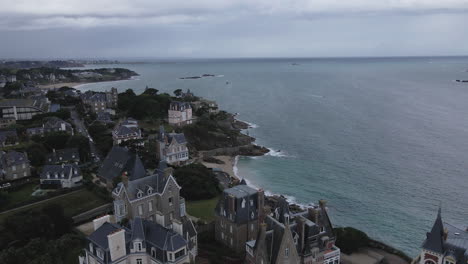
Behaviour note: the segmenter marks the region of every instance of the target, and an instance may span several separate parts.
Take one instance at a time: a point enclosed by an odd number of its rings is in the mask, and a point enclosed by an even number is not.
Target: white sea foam
[[[279,150],[275,150],[271,148],[268,148],[270,151],[266,154],[265,155],[276,157],[287,157],[288,155],[283,151]]]
[[[237,163],[238,165],[239,156],[236,156],[233,165],[233,169],[235,177],[239,179],[244,179],[248,186],[258,190],[260,189],[264,189],[266,197],[267,196],[281,196],[285,197],[287,201],[291,204],[295,204],[304,209],[313,205],[315,204],[311,203],[307,204],[298,203],[296,197],[289,195],[275,193],[265,189],[265,188],[259,186],[254,183],[248,179],[238,174],[238,168]],[[256,157],[248,157],[251,158],[258,158]]]

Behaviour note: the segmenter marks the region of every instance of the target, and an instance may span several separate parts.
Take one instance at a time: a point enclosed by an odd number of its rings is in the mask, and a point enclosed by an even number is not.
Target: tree
[[[177,89],[173,92],[176,97],[180,97],[182,94],[182,90],[181,89]]]
[[[48,133],[44,136],[44,144],[50,149],[61,149],[65,148],[70,137],[68,133],[61,131],[60,132],[56,132]]]
[[[28,156],[29,162],[30,160],[31,165],[38,167],[43,165],[45,161],[45,156],[46,156],[48,152],[46,148],[43,144],[33,143],[35,144],[30,145],[26,150]]]
[[[157,89],[153,88],[148,88],[143,92],[143,96],[144,95],[156,96],[159,91]]]
[[[357,251],[361,248],[367,246],[369,242],[369,237],[363,232],[354,228],[350,227],[343,228],[335,228],[334,231],[336,235],[336,244],[341,250],[343,253],[350,254]]]
[[[209,199],[218,196],[221,192],[219,181],[211,170],[201,164],[192,164],[182,167],[176,168],[174,172],[174,176],[177,180],[178,184],[182,187],[181,192],[181,196],[182,196],[189,200],[196,200]]]
[[[68,148],[78,148],[79,153],[81,161],[86,162],[90,160],[90,152],[91,152],[90,148],[89,139],[86,137],[82,135],[74,135],[69,138],[66,144]]]

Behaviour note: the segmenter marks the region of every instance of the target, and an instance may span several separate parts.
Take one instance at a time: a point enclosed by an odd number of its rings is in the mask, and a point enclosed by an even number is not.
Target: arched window
[[[151,250],[151,256],[154,258],[156,258],[156,251],[154,247],[152,247]]]

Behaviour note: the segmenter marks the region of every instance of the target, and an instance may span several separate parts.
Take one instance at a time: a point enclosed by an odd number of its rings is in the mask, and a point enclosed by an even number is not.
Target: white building
[[[192,113],[192,109],[189,103],[187,102],[182,102],[174,101],[170,103],[170,104],[168,112],[168,120],[169,124],[174,125],[180,126],[182,125],[191,124],[193,120]]]
[[[165,133],[164,129],[161,125],[160,132],[158,142],[158,149],[159,159],[168,163],[169,164],[182,164],[186,162],[189,158],[189,151],[187,145],[187,141],[183,133]]]
[[[175,264],[190,263],[188,251],[188,244],[183,235],[178,233],[177,228],[171,229],[166,228],[154,222],[142,219],[138,217],[131,221],[130,227],[126,227],[116,224],[110,223],[110,217],[107,215],[93,221],[94,231],[87,239],[87,246],[85,249],[85,257],[80,259],[80,264],[99,264],[103,263],[112,264],[122,264],[126,263],[130,264],[142,264],[171,263]]]

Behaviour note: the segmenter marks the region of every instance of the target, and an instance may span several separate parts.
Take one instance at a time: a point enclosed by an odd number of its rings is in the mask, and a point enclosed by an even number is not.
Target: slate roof
[[[76,164],[64,164],[62,165],[44,165],[40,178],[44,180],[48,180],[63,179],[65,178],[68,179],[82,176],[81,175],[81,172],[79,168]],[[64,178],[62,178],[61,176],[63,172]],[[49,173],[49,179],[47,176]],[[58,178],[55,177],[57,174]],[[77,172],[76,174],[73,172]]]
[[[61,108],[60,104],[51,104],[50,107],[50,112],[56,112],[60,110]]]
[[[41,135],[45,132],[44,131],[43,127],[35,127],[31,128],[28,128],[26,131],[28,135]]]
[[[180,111],[184,111],[186,109],[190,109],[191,107],[189,103],[188,102],[172,101],[170,104],[169,109],[174,110]]]
[[[444,229],[441,217],[441,209],[439,208],[438,214],[433,226],[431,232],[427,233],[426,238],[426,239],[423,244],[423,248],[434,252],[441,253],[441,254],[444,252],[443,247],[443,239]]]
[[[72,128],[72,126],[67,122],[57,117],[48,117],[43,125],[44,129],[57,129],[61,128],[61,124],[65,124],[65,126],[67,130],[71,130]]]
[[[232,188],[226,189],[223,192],[222,198],[219,200],[215,210],[218,215],[226,217],[232,221],[238,224],[246,223],[250,220],[256,220],[258,217],[258,199],[257,190],[254,189],[246,185],[238,185]],[[235,201],[234,209],[230,208],[230,203],[229,201],[231,196],[234,197]],[[251,199],[253,201],[253,205],[249,204]],[[244,203],[244,207],[242,207],[242,203]]]
[[[166,134],[168,142],[170,145],[174,139],[178,144],[186,144],[187,142],[187,141],[184,134],[182,133],[168,133]]]
[[[114,129],[113,133],[118,136],[123,136],[132,134],[140,132],[138,131],[140,130],[136,127],[128,127],[123,125],[119,125]]]
[[[105,222],[105,223],[91,234],[88,238],[91,241],[98,246],[103,249],[109,249],[108,240],[107,236],[112,233],[123,228],[118,225],[107,222]],[[129,237],[130,233],[126,230],[124,229],[126,232],[126,240],[129,241]]]
[[[55,150],[56,151],[48,154],[47,154],[46,158],[46,162],[49,163],[54,164],[52,163],[71,162],[76,160],[79,161],[80,159],[79,152],[77,148],[65,148],[67,149],[63,149]]]
[[[0,131],[0,142],[5,142],[8,138],[12,138],[16,140],[18,138],[16,130],[2,130],[4,131]]]
[[[26,153],[23,153],[15,151],[10,151],[8,152],[4,152],[0,153],[0,167],[4,168],[9,167],[15,165],[21,165],[21,164],[29,162]]]
[[[174,251],[181,248],[186,246],[187,242],[183,238],[181,235],[170,229],[168,229],[154,222],[146,220],[141,220],[138,216],[133,222],[137,221],[141,221],[143,227],[145,240],[152,245],[161,249],[169,251]]]
[[[106,157],[102,165],[98,171],[98,175],[103,178],[107,180],[111,180],[116,177],[121,176],[124,171],[129,171],[129,180],[134,180],[145,176],[146,174],[141,173],[145,171],[140,159],[136,154],[130,152],[127,148],[118,146],[113,146],[113,147]],[[138,167],[134,169],[133,166]]]
[[[249,196],[257,193],[257,190],[254,189],[246,185],[237,185],[237,186],[224,190],[225,193],[232,195],[237,198],[241,198]]]

